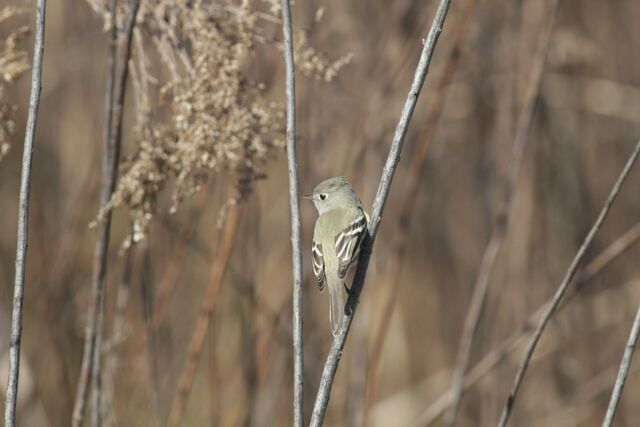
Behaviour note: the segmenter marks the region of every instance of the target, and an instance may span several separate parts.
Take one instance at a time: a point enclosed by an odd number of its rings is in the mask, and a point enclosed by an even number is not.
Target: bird
[[[312,247],[312,261],[313,271],[321,292],[328,286],[330,298],[330,309],[329,314],[333,337],[338,336],[342,331],[344,321],[342,287],[350,292],[345,283],[348,274],[352,266],[357,263],[360,247],[367,231],[368,217],[357,194],[345,177],[338,176],[323,181],[315,187],[312,194],[304,197],[312,200],[318,213],[318,217],[315,224]]]

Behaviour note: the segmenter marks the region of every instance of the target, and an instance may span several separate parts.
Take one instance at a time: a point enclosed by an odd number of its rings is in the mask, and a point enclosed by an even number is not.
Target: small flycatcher
[[[341,332],[344,324],[342,289],[351,266],[357,262],[361,243],[365,235],[368,220],[359,198],[353,188],[344,177],[334,177],[320,183],[314,190],[311,196],[305,196],[312,199],[319,215],[315,225],[313,240],[312,255],[313,270],[321,292],[328,286],[330,297],[330,319],[333,335],[337,337]]]

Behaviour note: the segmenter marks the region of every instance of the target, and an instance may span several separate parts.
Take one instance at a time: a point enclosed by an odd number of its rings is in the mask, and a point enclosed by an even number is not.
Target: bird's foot
[[[357,298],[356,292],[352,289],[348,287],[344,282],[343,284],[345,290],[349,297],[346,304],[345,303],[344,311],[345,315],[349,316],[353,314],[355,306],[359,302]]]
[[[345,284],[347,283],[343,283],[344,288],[349,297],[353,297],[354,295],[354,291]]]

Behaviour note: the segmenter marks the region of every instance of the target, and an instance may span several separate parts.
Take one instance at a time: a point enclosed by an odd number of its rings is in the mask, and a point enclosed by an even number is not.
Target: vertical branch
[[[235,201],[230,206],[226,214],[226,219],[223,232],[222,241],[212,264],[211,273],[206,294],[202,302],[189,344],[186,360],[183,367],[178,384],[178,390],[171,407],[167,424],[170,427],[176,427],[180,425],[189,394],[191,389],[197,368],[198,361],[203,348],[210,324],[210,319],[229,261],[238,228],[239,207]]]
[[[109,132],[108,149],[112,151],[108,155],[110,160],[108,190],[106,181],[101,201],[103,207],[108,203],[115,188],[116,184],[122,139],[122,133],[124,106],[129,69],[129,60],[131,56],[133,33],[139,7],[140,0],[130,0],[129,9],[124,25],[125,37],[124,48],[120,52],[117,61],[120,67],[113,91],[113,101],[111,115],[111,123],[112,128]],[[102,342],[106,301],[104,289],[107,265],[108,245],[111,220],[111,211],[105,213],[109,218],[104,220],[105,240],[104,250],[100,268],[101,274],[98,284],[99,301],[97,321],[94,335],[92,372],[93,384],[92,427],[100,427],[102,423],[101,401],[102,397],[102,380],[101,376],[102,366]],[[113,9],[112,15],[114,27],[116,24],[116,9]]]
[[[396,167],[400,159],[403,144],[411,118],[428,71],[432,56],[450,6],[451,0],[441,0],[429,32],[423,43],[423,47],[413,80],[398,123],[394,135],[390,150],[384,167],[374,202],[367,236],[364,240],[354,280],[347,303],[345,315],[345,325],[341,333],[334,339],[324,367],[310,422],[310,427],[320,427],[323,423],[330,396],[331,389],[338,365],[350,328],[355,311],[358,299],[363,287],[373,246]]]
[[[147,425],[160,425],[159,418],[159,400],[158,395],[160,388],[159,383],[157,349],[157,336],[156,331],[151,322],[155,308],[153,303],[154,299],[153,285],[154,281],[150,247],[150,242],[151,236],[148,234],[142,243],[142,252],[141,275],[140,279],[141,285],[141,296],[142,308],[146,337],[145,342],[148,362],[149,392],[149,398],[152,415]]]
[[[106,300],[104,288],[104,280],[103,278],[99,291],[96,320],[92,346],[93,348],[91,364],[92,397],[91,414],[91,427],[100,427],[102,424],[101,407],[102,389],[102,343],[104,328],[106,305]],[[108,252],[108,242],[105,248],[105,252]],[[106,261],[105,263],[105,276],[106,274]]]
[[[111,216],[108,213],[99,226],[98,235],[94,252],[92,280],[92,295],[87,315],[87,322],[85,333],[83,353],[72,418],[72,427],[78,427],[82,425],[88,392],[88,386],[90,378],[94,349],[94,337],[98,319],[98,314],[101,298],[102,283],[106,266],[106,250],[107,252]],[[112,116],[112,109],[114,93],[113,88],[116,71],[115,57],[117,48],[117,32],[115,16],[116,10],[116,0],[110,0],[110,12],[112,17],[109,50],[107,58],[108,71],[107,75],[105,99],[105,119],[103,135],[104,152],[102,162],[102,187],[100,201],[100,206],[105,206],[111,196],[110,185],[110,164],[114,160],[109,158],[112,150],[110,148]]]
[[[474,290],[465,321],[452,381],[453,398],[452,403],[445,415],[443,426],[450,427],[454,426],[458,407],[461,399],[465,375],[474,341],[482,315],[494,265],[505,239],[509,222],[514,189],[521,169],[524,152],[526,147],[546,61],[547,52],[554,24],[558,4],[559,0],[551,0],[547,18],[543,23],[543,27],[540,33],[530,75],[526,88],[524,103],[518,120],[514,142],[511,161],[502,203],[499,209],[498,216],[490,241],[485,250],[474,288]]]
[[[139,7],[139,0],[132,0],[125,24],[126,40],[118,62],[116,60],[118,33],[116,15],[116,0],[111,0],[110,9],[112,20],[111,36],[107,61],[108,69],[105,100],[104,151],[102,166],[102,188],[100,198],[100,212],[103,216],[99,222],[99,227],[94,254],[92,280],[92,294],[88,313],[82,361],[72,419],[72,427],[78,427],[82,424],[88,393],[89,381],[93,375],[94,398],[92,424],[101,425],[99,408],[100,404],[101,385],[99,376],[101,360],[100,347],[101,349],[104,306],[104,285],[106,274],[111,218],[110,210],[103,212],[111,197],[116,185],[121,143],[123,108],[125,96],[132,36]],[[116,66],[120,64],[119,74]]]
[[[622,171],[610,192],[606,201],[598,217],[588,233],[569,267],[562,281],[556,291],[550,304],[548,304],[540,321],[528,344],[519,367],[512,387],[500,417],[498,424],[499,427],[505,426],[512,411],[514,402],[534,351],[546,325],[558,306],[568,287],[572,282],[575,274],[586,252],[605,219],[624,182],[636,161],[640,151],[640,141],[638,141],[632,153],[626,163]]]
[[[629,369],[640,333],[640,307],[639,307],[636,314],[628,340],[611,397],[605,417],[602,426],[605,427],[610,427],[612,424]]]
[[[31,87],[28,118],[24,141],[18,216],[18,222],[14,288],[11,327],[11,332],[9,356],[9,371],[5,405],[5,427],[15,427],[16,421],[16,406],[19,375],[24,293],[27,248],[28,244],[28,219],[30,195],[31,169],[35,135],[41,92],[44,40],[46,0],[38,0],[37,5],[35,42],[32,68]]]
[[[101,201],[102,207],[106,206],[111,197],[116,185],[122,140],[122,133],[124,106],[129,69],[129,63],[134,29],[140,2],[140,0],[130,0],[128,13],[124,25],[125,38],[124,47],[119,53],[116,63],[120,67],[113,91],[111,118],[108,143],[110,165],[108,165],[108,182],[103,182],[104,186]],[[111,221],[111,212],[109,211],[103,223],[104,234],[100,235],[105,241],[99,270],[101,274],[97,283],[97,292],[99,296],[99,303],[96,307],[98,311],[97,320],[94,333],[92,373],[93,384],[92,427],[100,427],[102,423],[101,410],[101,395],[102,384],[101,377],[102,341],[104,325],[104,315],[106,303],[105,290],[105,282],[107,266],[108,246]],[[112,12],[113,26],[117,25],[115,3]]]
[[[302,312],[303,308],[302,277],[301,229],[296,148],[296,113],[295,90],[295,71],[292,32],[292,22],[290,0],[282,0],[283,33],[284,37],[284,51],[286,74],[287,121],[286,138],[288,165],[290,203],[291,217],[291,232],[293,275],[293,343],[294,359],[293,382],[293,427],[302,427],[304,422],[303,403],[303,321]]]
[[[119,355],[121,344],[124,339],[126,310],[128,305],[131,281],[134,259],[133,242],[131,237],[128,246],[124,255],[124,264],[122,280],[118,288],[115,305],[113,319],[111,336],[105,350],[106,355],[105,366],[105,392],[104,396],[105,412],[105,425],[111,427],[117,425],[117,419],[115,407],[115,379],[119,366]]]

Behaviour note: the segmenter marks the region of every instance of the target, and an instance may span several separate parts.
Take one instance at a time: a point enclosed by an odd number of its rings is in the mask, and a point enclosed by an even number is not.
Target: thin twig
[[[286,138],[288,165],[291,224],[292,259],[293,269],[293,317],[292,321],[294,369],[293,374],[293,427],[302,427],[304,422],[303,399],[303,321],[302,264],[301,239],[298,169],[296,151],[296,110],[295,87],[295,72],[291,9],[289,0],[282,0],[282,20],[284,40],[284,52],[286,75],[287,121]]]
[[[607,410],[602,426],[605,427],[610,427],[613,421],[626,379],[640,333],[640,305],[635,317],[622,360],[614,387]]]
[[[125,37],[123,49],[119,53],[119,58],[115,61],[120,66],[113,90],[113,100],[111,116],[111,123],[112,128],[109,133],[109,147],[114,151],[109,155],[111,161],[109,177],[109,194],[103,208],[111,197],[116,185],[122,138],[123,117],[127,83],[129,72],[129,61],[131,56],[133,35],[140,3],[140,0],[130,0],[128,13],[124,25],[124,33]],[[106,237],[102,269],[103,274],[99,283],[99,297],[100,301],[95,334],[94,333],[92,376],[93,381],[92,426],[97,427],[102,426],[102,413],[101,409],[102,393],[102,343],[106,302],[105,289],[105,281],[107,264],[108,245],[111,219],[106,229]],[[116,10],[115,8],[112,17],[116,18]]]
[[[134,254],[132,238],[130,238],[124,257],[124,264],[122,280],[118,288],[112,323],[112,330],[110,338],[105,346],[105,391],[104,396],[105,416],[104,423],[109,427],[117,425],[117,416],[114,403],[115,401],[115,379],[119,366],[119,354],[125,335],[125,323],[126,309],[128,305]],[[133,233],[133,227],[131,229]]]
[[[586,289],[586,284],[590,281],[634,244],[640,241],[640,222],[627,231],[598,255],[575,276],[576,285],[568,290],[566,295],[558,309],[559,310],[566,306],[569,301]],[[549,299],[537,309],[519,329],[495,347],[465,375],[463,386],[463,393],[471,387],[497,366],[499,362],[515,349],[526,335],[540,319],[545,309],[553,300]],[[444,393],[424,411],[411,426],[429,427],[442,415],[452,402],[453,398],[452,390],[450,389]]]
[[[542,318],[529,342],[516,375],[514,382],[500,417],[498,424],[499,427],[505,426],[512,411],[514,402],[534,351],[541,336],[549,320],[558,306],[569,285],[570,285],[582,259],[607,215],[611,206],[614,201],[640,153],[640,141],[638,141],[633,151],[611,191],[597,219],[584,240],[572,262],[563,280],[557,289],[551,302],[547,307]]]
[[[238,228],[239,206],[233,202],[227,211],[221,244],[212,265],[210,278],[206,294],[201,305],[189,344],[187,356],[179,379],[177,393],[172,404],[167,423],[168,427],[175,427],[181,424],[182,417],[193,382],[197,368],[199,358],[209,329],[210,319],[229,261]]]
[[[246,407],[245,416],[240,425],[249,427],[255,425],[259,421],[268,425],[259,415],[259,390],[261,385],[258,361],[268,357],[268,353],[260,353],[258,345],[258,327],[257,290],[256,284],[260,282],[254,261],[244,264],[243,274],[247,276],[244,286],[244,301],[241,318],[242,344],[242,355],[240,359],[246,397]],[[246,231],[251,237],[244,240],[242,251],[248,255],[251,247],[258,247],[260,215],[259,214],[252,217]],[[219,389],[216,384],[212,384],[211,388],[213,392]]]
[[[153,275],[150,245],[151,236],[150,232],[141,243],[142,255],[142,260],[140,272],[142,313],[145,330],[146,339],[142,340],[146,345],[146,351],[148,362],[149,394],[149,398],[152,415],[148,422],[149,426],[156,426],[160,425],[159,406],[159,374],[157,352],[157,336],[150,319],[153,318],[154,307],[153,303],[154,299],[154,289],[152,285],[155,281]]]
[[[452,427],[455,423],[457,412],[461,398],[464,379],[474,341],[482,315],[489,288],[491,275],[497,258],[505,240],[509,223],[514,190],[521,168],[531,126],[545,66],[548,48],[554,24],[558,4],[558,0],[552,0],[549,6],[548,16],[545,20],[541,29],[530,75],[526,90],[524,103],[518,121],[508,177],[501,207],[499,208],[498,217],[490,241],[483,254],[482,261],[465,321],[452,381],[453,401],[444,418],[443,427]]]
[[[139,7],[139,0],[132,0],[125,24],[126,38],[124,48],[120,53],[121,57],[116,61],[118,38],[118,30],[116,26],[116,0],[111,0],[110,9],[113,18],[108,56],[108,70],[105,99],[104,152],[102,166],[102,188],[100,198],[100,211],[107,205],[116,186],[121,144],[122,122],[132,36]],[[93,377],[93,392],[92,425],[99,426],[101,422],[99,409],[101,390],[100,376],[102,331],[104,307],[104,288],[107,266],[109,239],[111,223],[111,211],[108,210],[100,222],[93,260],[92,293],[87,320],[82,361],[72,419],[72,427],[78,427],[82,425],[88,392],[89,380]],[[121,69],[116,68],[119,62]]]
[[[43,60],[46,0],[37,0],[36,28],[31,81],[31,88],[28,117],[24,140],[19,203],[14,287],[9,358],[9,371],[5,405],[5,427],[14,427],[16,423],[16,410],[19,373],[24,293],[27,249],[28,243],[28,220],[31,180],[31,169],[38,112],[40,103]]]
[[[621,255],[640,239],[640,221],[618,238],[596,257],[578,274],[576,281],[582,285],[585,281],[589,280],[597,275],[607,266]]]
[[[390,277],[387,295],[383,298],[385,302],[379,318],[370,353],[371,357],[365,378],[366,383],[363,425],[367,426],[370,407],[376,393],[379,380],[382,350],[392,315],[395,308],[398,294],[398,288],[401,283],[399,279],[403,265],[403,260],[410,234],[412,213],[416,204],[429,147],[443,111],[447,92],[461,58],[461,47],[470,26],[469,22],[475,11],[479,0],[468,0],[454,30],[454,39],[435,89],[432,101],[424,119],[424,123],[416,140],[417,146],[413,154],[408,176],[404,186],[404,198],[398,219],[398,229],[394,234],[394,238],[390,271]]]
[[[373,246],[396,167],[400,159],[400,155],[409,124],[430,65],[431,59],[445,20],[451,0],[441,0],[423,47],[408,96],[406,100],[397,126],[389,153],[384,167],[372,210],[368,233],[364,240],[355,276],[345,311],[345,321],[343,330],[333,341],[327,360],[324,367],[310,422],[310,427],[320,427],[323,423],[330,396],[331,389],[342,353],[355,311],[358,299],[364,285],[368,266]]]
[[[91,378],[91,367],[93,363],[94,344],[101,300],[102,285],[105,272],[111,215],[109,213],[100,224],[94,253],[92,283],[92,295],[87,315],[83,353],[72,418],[72,427],[80,427],[83,421],[85,408],[89,390],[88,385]],[[100,206],[105,206],[111,196],[110,184],[111,176],[114,172],[110,170],[110,165],[115,160],[109,157],[112,153],[111,147],[112,109],[114,94],[114,83],[116,71],[117,30],[115,19],[112,19],[112,24],[107,62],[108,69],[105,98],[105,121],[103,131],[103,138],[104,150],[102,162],[102,185]],[[111,0],[110,7],[110,15],[115,16],[116,6],[116,0]]]
[[[104,281],[103,283],[99,298],[99,303],[94,338],[91,368],[92,394],[91,417],[91,423],[92,427],[100,427],[102,424],[101,403],[102,393],[102,339],[104,331],[104,321],[106,306],[106,301],[104,287]]]

